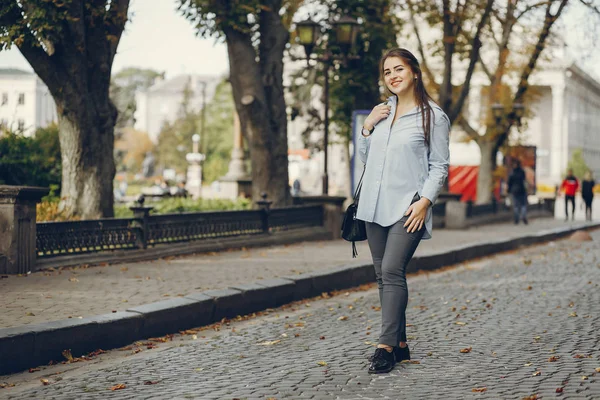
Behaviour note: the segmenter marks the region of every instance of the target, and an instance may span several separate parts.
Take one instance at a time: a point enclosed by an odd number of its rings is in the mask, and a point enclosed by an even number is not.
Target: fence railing
[[[38,259],[63,255],[72,255],[121,249],[139,249],[166,243],[182,242],[205,239],[258,234],[316,226],[324,226],[323,205],[312,205],[270,209],[266,208],[255,210],[149,215],[150,207],[134,207],[134,217],[130,219],[109,219],[82,221],[37,223],[36,251]]]

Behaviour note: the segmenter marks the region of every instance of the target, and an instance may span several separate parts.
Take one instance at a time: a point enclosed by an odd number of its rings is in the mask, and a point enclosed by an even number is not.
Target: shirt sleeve
[[[365,164],[367,163],[368,153],[369,153],[371,137],[373,135],[368,135],[370,136],[366,137],[361,134],[359,134],[358,143],[358,155],[360,160]]]
[[[434,205],[443,187],[448,175],[449,161],[449,140],[450,122],[445,113],[441,113],[436,117],[430,140],[428,159],[428,176],[424,183],[422,192],[422,196],[428,198]]]

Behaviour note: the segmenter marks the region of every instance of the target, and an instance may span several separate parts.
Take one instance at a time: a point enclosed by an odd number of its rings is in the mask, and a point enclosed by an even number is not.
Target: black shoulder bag
[[[365,166],[353,198],[353,202],[348,206],[345,212],[341,228],[341,235],[344,240],[352,242],[352,256],[354,259],[358,255],[355,243],[357,241],[363,241],[367,239],[365,222],[356,218],[356,215],[361,188],[366,166]]]

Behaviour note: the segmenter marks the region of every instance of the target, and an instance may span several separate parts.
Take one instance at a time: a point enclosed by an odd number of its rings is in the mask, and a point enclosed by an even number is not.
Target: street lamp
[[[358,23],[355,19],[348,16],[344,16],[331,22],[334,34],[332,39],[325,42],[325,50],[321,57],[316,56],[312,58],[313,50],[320,40],[322,27],[319,23],[309,19],[296,24],[297,30],[297,40],[305,49],[306,60],[308,66],[311,59],[322,63],[324,67],[324,95],[325,99],[324,126],[324,170],[322,180],[323,194],[328,195],[328,145],[329,123],[329,69],[336,60],[346,61],[348,59],[355,59],[359,56],[350,56],[349,54],[355,45],[358,31]],[[342,54],[334,54],[331,50],[330,45],[337,44],[342,49]]]

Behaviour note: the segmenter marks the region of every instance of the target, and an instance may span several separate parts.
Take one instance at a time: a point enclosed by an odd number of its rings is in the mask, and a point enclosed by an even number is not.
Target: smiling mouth
[[[390,84],[394,87],[398,86],[401,82],[402,81],[394,81],[396,82],[393,82]]]

